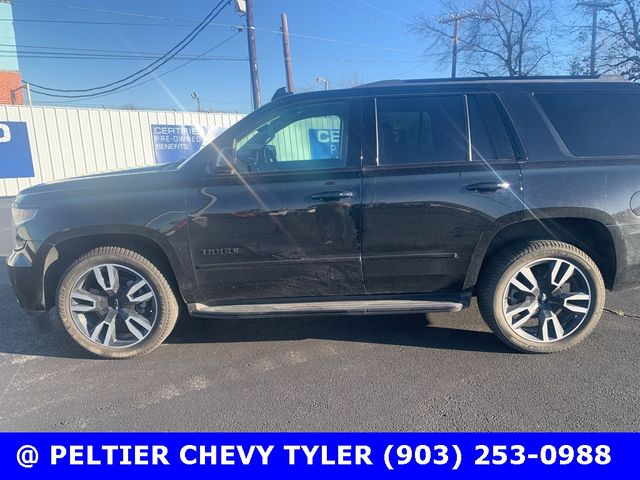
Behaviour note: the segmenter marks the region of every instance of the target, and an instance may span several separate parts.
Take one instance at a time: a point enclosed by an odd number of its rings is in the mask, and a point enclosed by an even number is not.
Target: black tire
[[[493,332],[507,345],[517,350],[528,353],[553,353],[573,347],[582,341],[593,331],[601,317],[605,300],[605,285],[598,267],[588,255],[574,246],[559,241],[540,240],[519,243],[505,249],[490,260],[480,279],[477,291],[479,308],[484,319]],[[563,332],[567,336],[547,341],[535,341],[525,338],[512,327],[505,313],[506,297],[512,278],[520,271],[528,266],[549,260],[558,259],[569,263],[580,270],[582,281],[586,280],[591,298],[588,307],[582,307],[587,312],[575,319],[585,318],[569,333]]]
[[[118,359],[133,358],[150,352],[156,348],[166,339],[173,329],[179,315],[179,306],[174,292],[163,273],[149,260],[137,252],[119,247],[101,247],[90,251],[74,262],[64,273],[59,284],[57,294],[57,304],[59,316],[62,324],[72,339],[89,352],[105,358]],[[93,341],[76,325],[71,312],[71,292],[81,276],[96,266],[106,264],[117,264],[132,270],[146,280],[156,297],[155,320],[151,328],[143,339],[134,345],[122,347],[103,346]]]

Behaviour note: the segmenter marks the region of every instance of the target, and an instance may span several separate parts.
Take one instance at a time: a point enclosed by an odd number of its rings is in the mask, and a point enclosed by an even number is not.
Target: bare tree
[[[341,88],[350,88],[355,87],[361,85],[365,82],[364,77],[357,71],[350,74],[345,74],[341,75],[339,79],[331,83]]]
[[[571,75],[595,75],[599,73],[598,64],[598,58],[606,48],[608,37],[604,30],[605,22],[603,18],[602,7],[610,4],[605,0],[574,0],[568,6],[568,22],[563,28],[563,34],[564,38],[574,39],[570,41],[569,66]]]
[[[614,73],[622,75],[634,81],[640,81],[640,0],[618,0],[601,9],[607,16],[606,26],[600,27],[607,32],[612,40],[610,45],[601,63],[601,71],[605,73]]]
[[[445,0],[441,5],[443,16],[432,18],[423,13],[416,18],[410,30],[427,39],[430,43],[427,53],[445,65],[448,60],[448,53],[455,38],[454,33],[445,23],[446,19],[456,17],[463,13],[464,20],[457,25],[457,34],[458,48],[454,50],[454,59],[457,52],[465,70],[476,75],[503,75],[513,77],[539,74],[552,60],[552,52],[551,48],[555,18],[551,0]]]

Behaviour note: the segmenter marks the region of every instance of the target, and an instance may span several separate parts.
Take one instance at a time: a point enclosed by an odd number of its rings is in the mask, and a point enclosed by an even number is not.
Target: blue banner
[[[0,459],[5,479],[35,478],[79,478],[102,479],[181,478],[314,479],[351,480],[355,478],[382,479],[436,478],[441,479],[535,479],[564,478],[597,479],[633,476],[640,462],[640,434],[599,433],[441,433],[371,433],[231,433],[227,434],[179,433],[1,433],[0,438]]]
[[[323,160],[339,158],[340,154],[340,129],[309,129],[309,135],[312,160]]]
[[[199,151],[202,147],[210,142],[225,129],[217,127],[182,125],[165,125],[155,124],[151,125],[156,163],[162,164],[183,161]]]
[[[34,170],[29,140],[27,124],[24,122],[6,122],[2,121],[0,124],[0,178],[9,178],[34,177]]]

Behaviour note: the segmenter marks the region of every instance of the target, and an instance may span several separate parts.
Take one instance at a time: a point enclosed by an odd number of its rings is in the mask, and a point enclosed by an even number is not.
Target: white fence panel
[[[0,178],[0,197],[16,195],[20,190],[40,183],[97,173],[156,164],[151,124],[161,124],[227,128],[243,118],[243,114],[118,110],[0,105],[0,122],[26,122],[28,131],[29,143],[35,176],[28,178]]]

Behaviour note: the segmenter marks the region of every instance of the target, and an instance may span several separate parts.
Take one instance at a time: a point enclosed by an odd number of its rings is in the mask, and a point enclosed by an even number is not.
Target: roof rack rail
[[[526,82],[549,81],[558,81],[577,80],[609,82],[627,82],[628,80],[621,76],[615,75],[592,75],[569,76],[543,76],[509,77],[468,77],[454,78],[412,79],[403,80],[397,79],[379,81],[360,85],[355,88],[370,87],[400,86],[445,83],[486,82]]]

